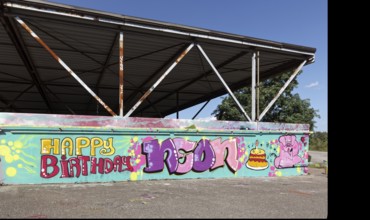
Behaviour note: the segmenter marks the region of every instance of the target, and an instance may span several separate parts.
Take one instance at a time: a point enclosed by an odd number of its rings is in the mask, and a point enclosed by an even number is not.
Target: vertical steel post
[[[259,108],[259,97],[260,87],[260,83],[259,79],[260,75],[259,74],[260,68],[259,63],[260,65],[259,51],[257,51],[256,58],[256,69],[257,81],[256,88],[257,86],[256,91],[256,108],[257,114],[256,112],[257,117],[256,115],[256,120],[259,121],[259,117],[260,113]]]
[[[261,114],[260,120],[260,122],[266,113],[272,106],[275,102],[280,96],[284,91],[286,88],[291,82],[302,68],[307,61],[305,59],[298,67],[291,76],[288,80],[280,90],[277,95],[273,98],[268,105]]]
[[[165,72],[153,85],[139,100],[126,114],[124,117],[129,117],[138,107],[153,91],[175,67],[186,55],[192,48],[194,45],[194,43],[191,43],[179,56],[176,60]]]
[[[200,51],[203,55],[211,67],[222,83],[228,92],[229,94],[233,99],[235,103],[236,103],[240,110],[249,121],[251,121],[251,120],[239,102],[236,98],[233,93],[228,86],[220,74],[211,61],[208,57],[207,55],[199,44],[197,44],[197,46]]]
[[[123,90],[124,84],[124,66],[123,68],[124,62],[124,48],[123,39],[124,35],[123,32],[120,32],[119,45],[119,116],[123,116],[124,97],[124,88]]]
[[[63,60],[56,55],[54,51],[50,49],[48,45],[40,38],[32,31],[28,25],[23,22],[19,17],[15,17],[15,18],[28,33],[41,45],[50,53],[52,57],[64,67],[83,87],[100,103],[111,115],[116,116],[116,115],[111,108],[104,103],[85,83],[73,72],[67,64],[65,64]]]
[[[251,63],[252,63],[251,74],[251,108],[251,120],[254,121],[256,120],[256,53],[255,50],[252,54],[252,58]]]
[[[177,92],[176,95],[176,108],[177,110],[176,115],[176,119],[179,119],[179,92]]]

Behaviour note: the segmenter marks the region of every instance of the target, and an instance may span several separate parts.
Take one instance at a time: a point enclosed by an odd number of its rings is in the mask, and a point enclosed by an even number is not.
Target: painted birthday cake
[[[250,155],[247,162],[246,166],[251,169],[258,170],[265,169],[268,167],[268,163],[266,159],[266,154],[264,150],[256,147],[250,151]]]

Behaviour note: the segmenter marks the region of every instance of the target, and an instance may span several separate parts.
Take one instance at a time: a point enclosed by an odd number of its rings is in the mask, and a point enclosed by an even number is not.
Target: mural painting
[[[304,143],[305,137],[300,140],[294,135],[285,135],[267,140],[264,136],[258,139],[254,137],[229,137],[225,138],[191,137],[159,138],[155,136],[108,136],[94,137],[86,136],[42,137],[42,135],[22,135],[15,141],[0,139],[1,168],[5,170],[2,181],[10,183],[22,181],[26,179],[31,180],[35,183],[77,182],[96,181],[110,181],[169,178],[173,177],[180,178],[202,178],[205,173],[204,178],[242,176],[275,176],[304,174],[307,163],[307,150]]]
[[[214,178],[269,176],[270,177],[300,175],[307,173],[309,138],[308,132],[309,125],[294,124],[233,122],[224,121],[159,119],[143,118],[119,118],[95,116],[51,115],[40,114],[0,113],[0,183],[5,184],[66,183],[129,181],[157,179]]]

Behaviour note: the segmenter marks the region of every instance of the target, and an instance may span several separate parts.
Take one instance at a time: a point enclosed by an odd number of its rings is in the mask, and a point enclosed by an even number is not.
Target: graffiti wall
[[[238,125],[230,126],[229,122],[209,121],[200,121],[164,119],[158,124],[156,119],[115,119],[115,123],[106,123],[113,117],[99,117],[83,118],[75,116],[65,116],[0,113],[0,120],[1,129],[0,138],[0,182],[7,184],[51,183],[100,182],[134,180],[192,178],[219,178],[263,176],[283,176],[300,175],[307,172],[308,156],[308,132],[303,125],[281,124],[242,124],[242,128],[236,129]],[[80,123],[68,126],[68,121],[59,117],[68,117],[72,122]],[[135,124],[126,120],[135,120],[140,123]],[[65,123],[58,123],[56,118]],[[264,130],[257,130],[260,125]],[[96,124],[86,125],[92,121]],[[139,127],[147,124],[145,128]]]

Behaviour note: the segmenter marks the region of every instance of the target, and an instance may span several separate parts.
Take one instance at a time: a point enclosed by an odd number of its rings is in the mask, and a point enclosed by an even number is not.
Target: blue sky
[[[185,1],[163,0],[118,0],[51,0],[55,2],[127,15],[192,26],[226,32],[271,40],[313,47],[317,48],[315,63],[304,67],[303,72],[298,78],[299,86],[294,92],[299,93],[302,98],[310,100],[312,106],[319,111],[321,118],[316,119],[316,131],[327,131],[327,87],[327,34],[327,1],[323,0],[241,0],[226,1],[216,0],[189,0]],[[216,98],[210,102],[197,118],[208,118],[222,99]],[[180,118],[191,118],[202,104],[193,107],[180,112]],[[171,118],[176,116],[171,114]]]

